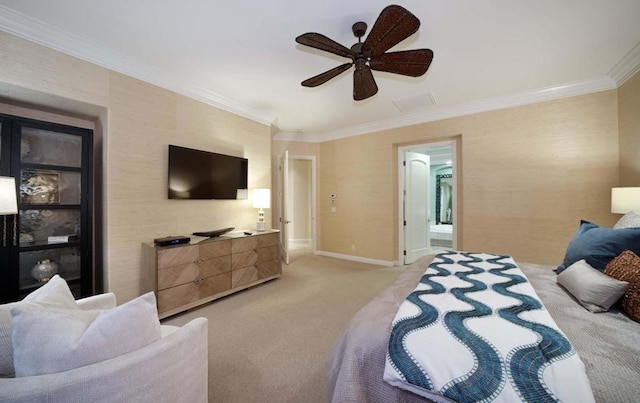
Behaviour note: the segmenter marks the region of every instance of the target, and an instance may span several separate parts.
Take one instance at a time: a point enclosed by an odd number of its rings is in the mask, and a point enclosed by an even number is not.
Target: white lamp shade
[[[0,177],[0,215],[17,214],[17,201],[15,187],[15,179],[11,177]]]
[[[253,189],[253,208],[270,208],[270,189]]]
[[[618,187],[616,188],[612,188],[611,199],[611,213],[625,214],[633,210],[640,211],[640,187]]]

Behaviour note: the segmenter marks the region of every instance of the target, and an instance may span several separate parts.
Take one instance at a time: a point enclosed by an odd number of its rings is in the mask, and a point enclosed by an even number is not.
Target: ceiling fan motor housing
[[[361,36],[362,37],[363,37],[367,29],[367,24],[361,21],[354,24],[353,23],[352,30],[353,34],[358,38],[360,43]]]

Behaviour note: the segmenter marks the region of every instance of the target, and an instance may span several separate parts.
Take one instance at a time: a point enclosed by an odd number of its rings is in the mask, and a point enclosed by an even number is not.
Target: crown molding
[[[640,42],[628,53],[609,71],[608,75],[616,82],[618,87],[620,86],[639,71],[640,71]]]
[[[274,117],[188,81],[179,79],[176,76],[152,67],[120,53],[109,50],[94,43],[25,15],[0,4],[0,30],[103,67],[149,83],[249,119],[269,126],[275,121]]]
[[[275,117],[216,93],[194,83],[179,79],[174,75],[154,68],[122,54],[104,48],[82,38],[49,25],[0,4],[0,29],[11,34],[106,68],[141,80],[238,115],[268,126],[272,126],[275,132],[273,140],[317,143],[439,120],[579,95],[601,91],[615,89],[640,70],[640,42],[605,76],[484,100],[459,105],[430,108],[426,111],[404,115],[400,117],[329,132],[313,133],[278,132],[275,125],[277,121]]]
[[[613,79],[607,76],[602,76],[591,79],[573,82],[515,94],[511,95],[457,105],[431,108],[427,111],[405,115],[397,118],[356,126],[342,130],[324,133],[310,133],[306,134],[282,132],[275,135],[273,140],[307,142],[316,143],[344,138],[424,123],[518,106],[603,91],[617,88],[616,83]]]

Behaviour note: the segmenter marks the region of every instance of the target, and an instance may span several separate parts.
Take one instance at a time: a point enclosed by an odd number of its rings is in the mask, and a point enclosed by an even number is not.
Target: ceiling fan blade
[[[378,92],[378,88],[375,82],[371,69],[367,66],[363,66],[363,67],[354,71],[354,76],[353,97],[355,101],[363,100],[370,97],[374,95]]]
[[[302,82],[301,85],[307,87],[315,87],[320,85],[326,82],[347,70],[351,67],[352,63],[346,63],[318,75],[308,79]]]
[[[300,44],[325,51],[341,56],[342,56],[354,59],[355,53],[348,48],[319,33],[306,33],[297,37],[295,41]]]
[[[368,56],[373,57],[377,57],[381,55],[386,51],[410,36],[417,31],[420,25],[420,20],[410,12],[402,7],[397,5],[389,5],[379,15],[362,47],[363,52]]]
[[[433,59],[433,51],[429,49],[420,49],[414,50],[385,53],[378,57],[372,58],[369,63],[372,70],[383,71],[414,77],[418,77],[426,73]]]

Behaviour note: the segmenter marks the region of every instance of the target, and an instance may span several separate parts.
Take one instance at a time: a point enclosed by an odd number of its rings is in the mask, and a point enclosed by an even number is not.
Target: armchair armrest
[[[116,307],[116,299],[115,294],[111,293],[106,293],[79,299],[76,302],[81,310],[89,310],[110,309]]]

